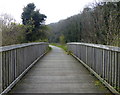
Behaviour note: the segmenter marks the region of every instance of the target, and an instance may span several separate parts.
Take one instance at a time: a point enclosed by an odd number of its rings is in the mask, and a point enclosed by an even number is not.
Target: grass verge
[[[50,45],[56,46],[61,48],[65,51],[67,52],[67,45],[65,44],[62,45],[62,44],[51,43]]]
[[[52,50],[52,49],[49,45],[47,51],[48,49],[48,52]]]

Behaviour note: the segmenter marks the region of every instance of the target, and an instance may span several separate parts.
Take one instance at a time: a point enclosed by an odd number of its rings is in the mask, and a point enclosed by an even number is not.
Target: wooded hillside
[[[60,42],[60,37],[63,36],[65,36],[61,38],[64,38],[65,42],[81,42],[92,43],[103,44],[107,45],[120,46],[120,1],[118,2],[105,2],[95,3],[85,8],[84,9],[84,10],[77,15],[75,15],[64,20],[62,20],[57,23],[55,23],[49,24],[50,29],[49,33],[50,31],[49,41],[52,42]]]

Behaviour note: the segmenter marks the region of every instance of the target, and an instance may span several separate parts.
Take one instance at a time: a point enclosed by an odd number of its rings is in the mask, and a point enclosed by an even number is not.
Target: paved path
[[[72,56],[68,55],[62,50],[59,48],[52,46],[53,50],[46,55],[38,62],[34,65],[34,66],[22,79],[11,91],[10,93],[108,93],[109,91],[102,85],[99,82],[95,77],[91,75],[85,67],[74,58]]]

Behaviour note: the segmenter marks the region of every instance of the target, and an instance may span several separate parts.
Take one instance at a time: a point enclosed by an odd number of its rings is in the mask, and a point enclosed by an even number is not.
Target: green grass
[[[62,45],[61,44],[51,43],[51,45],[56,46],[61,48],[65,51],[67,52],[67,45],[66,44]]]
[[[53,49],[51,47],[47,47],[49,48],[49,52],[50,51]]]

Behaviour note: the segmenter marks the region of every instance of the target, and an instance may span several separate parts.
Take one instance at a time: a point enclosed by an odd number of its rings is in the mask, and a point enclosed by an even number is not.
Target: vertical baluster
[[[2,51],[0,51],[0,94],[2,91]]]
[[[8,78],[9,76],[8,85],[11,83],[11,75],[12,71],[11,66],[12,65],[11,60],[11,51],[12,50],[8,51],[8,63],[9,61],[8,66],[9,69],[8,74],[9,75]]]
[[[118,52],[117,57],[117,65],[118,71],[117,74],[118,72],[117,77],[117,89],[119,92],[120,94],[120,52]]]

